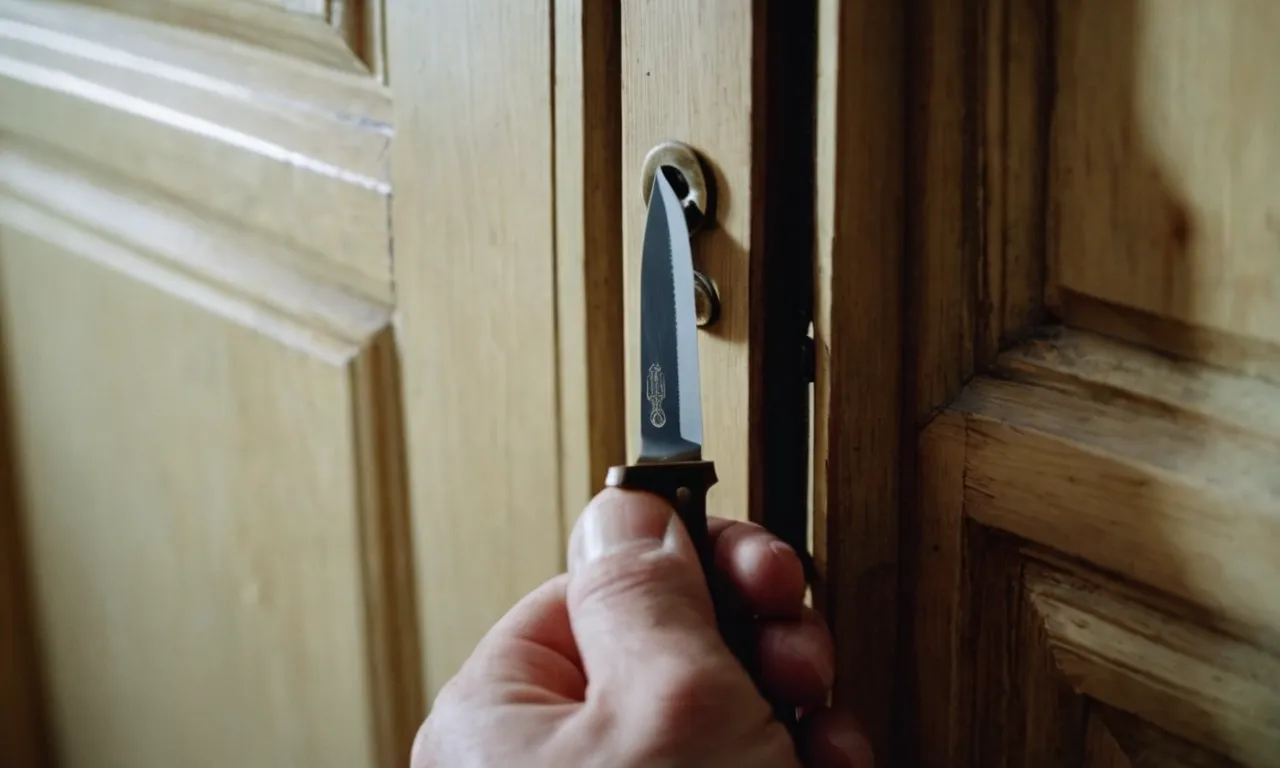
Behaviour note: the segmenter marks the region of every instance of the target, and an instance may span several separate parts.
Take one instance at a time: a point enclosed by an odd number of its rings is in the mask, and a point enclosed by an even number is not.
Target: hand
[[[785,768],[802,766],[872,767],[870,751],[854,720],[824,707],[834,676],[833,646],[828,631],[819,614],[803,605],[804,579],[800,560],[791,549],[757,525],[711,520],[717,566],[728,575],[742,602],[758,618],[760,679],[770,695],[793,704],[803,712],[796,745],[718,634],[708,591],[691,540],[670,507],[654,495],[609,489],[595,498],[578,520],[569,543],[569,573],[550,580],[521,600],[489,631],[455,677],[444,686],[414,743],[411,768],[482,766],[716,766]]]

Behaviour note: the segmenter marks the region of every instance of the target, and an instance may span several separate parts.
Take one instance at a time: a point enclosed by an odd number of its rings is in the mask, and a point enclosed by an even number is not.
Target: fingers
[[[707,524],[714,543],[717,567],[735,588],[742,612],[766,618],[792,618],[800,615],[806,587],[802,563],[794,550],[761,526],[745,522],[713,519]]]
[[[760,682],[771,697],[802,707],[821,706],[826,700],[834,681],[834,647],[829,630],[818,612],[804,605],[805,582],[802,564],[796,552],[761,526],[746,522],[712,519],[708,524],[714,543],[718,568],[725,574],[738,593],[739,609],[758,617],[758,643],[755,661]]]
[[[527,703],[530,690],[540,692],[543,702],[582,701],[586,685],[577,648],[570,625],[565,599],[568,577],[561,575],[546,582],[523,598],[486,633],[459,675],[460,684],[496,702],[519,696]]]
[[[797,747],[804,765],[819,768],[873,768],[874,761],[869,742],[855,718],[845,713],[823,708],[806,714],[801,720],[797,740]]]
[[[759,682],[771,699],[787,702],[801,708],[819,706],[825,703],[834,681],[834,645],[830,634],[821,616],[815,610],[805,607],[799,619],[765,623],[760,626],[756,662],[759,667]]]
[[[570,575],[567,593],[568,611],[584,667],[591,685],[644,687],[656,679],[688,675],[692,666],[736,664],[719,635],[711,602],[694,546],[669,505],[651,494],[608,489],[597,496],[578,519],[571,537],[569,551]]]
[[[576,663],[579,662],[577,648],[569,624],[566,602],[567,576],[562,574],[547,581],[521,599],[488,631],[478,646],[479,650],[494,639],[525,641],[544,646]]]

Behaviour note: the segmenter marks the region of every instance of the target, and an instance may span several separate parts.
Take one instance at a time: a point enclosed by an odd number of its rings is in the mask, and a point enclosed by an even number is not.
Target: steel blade
[[[690,238],[682,207],[670,183],[661,171],[654,175],[642,249],[640,374],[641,378],[641,461],[693,460],[701,458],[702,438],[702,419],[692,260]]]

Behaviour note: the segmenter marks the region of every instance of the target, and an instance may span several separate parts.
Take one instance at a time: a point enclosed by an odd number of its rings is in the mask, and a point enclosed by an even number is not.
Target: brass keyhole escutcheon
[[[655,172],[663,172],[680,201],[689,231],[691,235],[709,224],[712,218],[712,207],[714,191],[710,184],[711,176],[694,150],[686,145],[675,141],[664,141],[651,149],[646,156],[642,168],[641,189],[644,201],[648,205]]]
[[[719,318],[720,306],[718,291],[711,279],[701,272],[694,271],[695,317],[698,327],[703,328],[714,325]]]
[[[663,172],[680,201],[690,235],[710,225],[713,218],[714,188],[711,183],[713,177],[694,150],[685,144],[674,141],[665,141],[652,148],[646,155],[642,169],[642,192],[644,203],[648,206],[655,173]],[[720,299],[714,282],[702,272],[694,271],[695,316],[698,327],[705,328],[714,325],[720,317]]]

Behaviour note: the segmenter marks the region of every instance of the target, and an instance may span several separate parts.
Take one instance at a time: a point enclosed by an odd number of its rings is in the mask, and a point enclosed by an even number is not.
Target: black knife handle
[[[718,480],[713,462],[707,461],[645,463],[610,467],[605,485],[622,489],[644,491],[660,496],[674,508],[697,550],[715,610],[718,626],[727,646],[755,679],[758,666],[755,662],[757,639],[751,616],[741,612],[726,577],[715,566],[714,551],[708,529],[706,497],[708,491]],[[793,732],[796,724],[796,709],[781,702],[770,701],[776,717]],[[760,682],[755,680],[762,696],[769,699]]]

